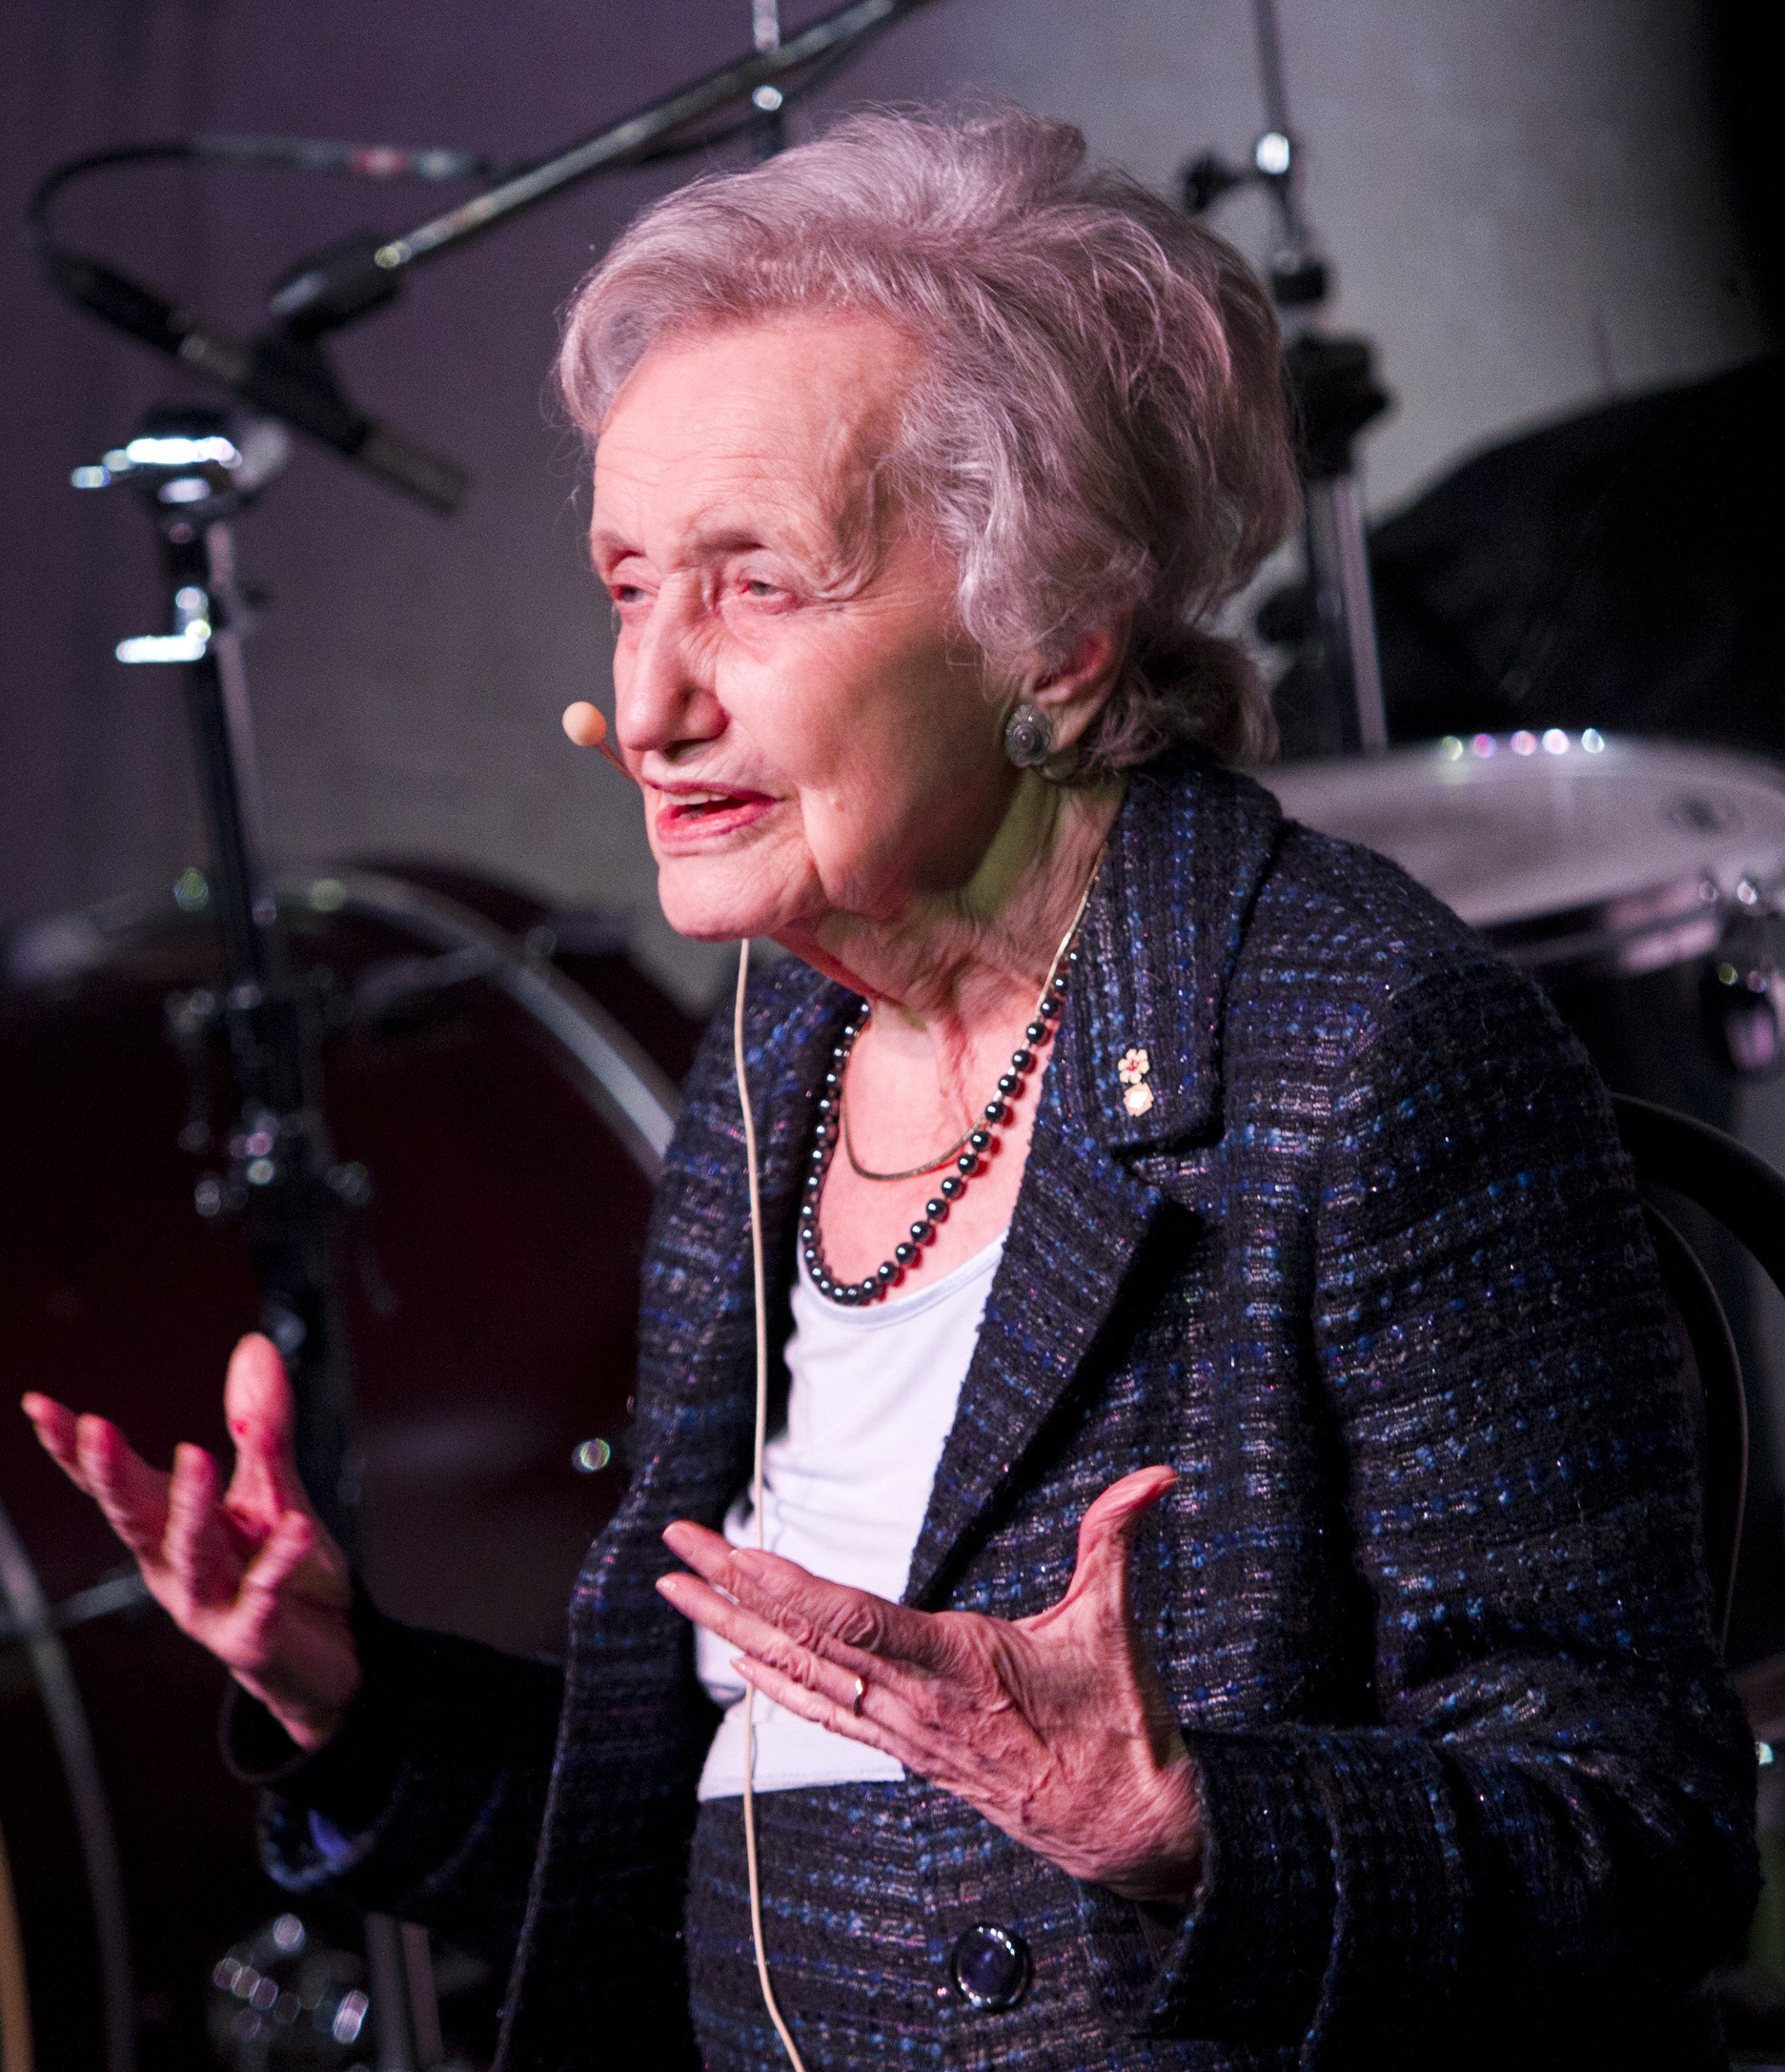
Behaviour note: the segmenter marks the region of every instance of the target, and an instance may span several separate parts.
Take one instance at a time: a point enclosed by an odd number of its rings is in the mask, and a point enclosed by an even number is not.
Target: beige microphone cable
[[[745,1065],[744,1024],[750,943],[747,937],[740,944],[734,1018],[734,1070],[743,1121],[754,1284],[756,1382],[752,1492],[757,1549],[764,1546],[763,1469],[768,1374],[764,1258],[761,1227],[757,1141]],[[807,2071],[778,2004],[769,1976],[763,1939],[761,1884],[754,1811],[754,1686],[746,1684],[744,1701],[743,1815],[751,1920],[756,1963],[764,2004],[795,2072]]]
[[[33,2053],[29,1992],[23,1940],[4,1835],[0,1831],[0,2072],[33,2072]]]

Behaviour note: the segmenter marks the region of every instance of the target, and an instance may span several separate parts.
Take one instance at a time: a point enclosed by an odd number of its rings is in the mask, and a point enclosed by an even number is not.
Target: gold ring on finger
[[[861,1718],[867,1687],[864,1677],[858,1674],[855,1678],[855,1690],[851,1707],[852,1717]]]

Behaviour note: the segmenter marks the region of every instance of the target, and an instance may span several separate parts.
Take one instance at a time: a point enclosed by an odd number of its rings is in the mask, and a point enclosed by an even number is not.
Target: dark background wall
[[[1775,278],[1755,236],[1773,149],[1772,78],[1740,0],[1280,0],[1292,114],[1305,145],[1308,208],[1339,270],[1334,324],[1371,335],[1398,408],[1367,440],[1368,500],[1380,515],[1510,432],[1753,359],[1775,339]],[[684,172],[589,185],[414,280],[402,302],[340,341],[338,362],[363,407],[476,471],[464,514],[443,522],[312,449],[240,528],[243,564],[274,593],[248,656],[273,849],[285,862],[407,852],[518,880],[557,902],[619,911],[637,954],[693,1006],[714,999],[730,957],[676,941],[658,915],[647,848],[630,789],[562,740],[557,715],[570,697],[608,697],[606,615],[582,560],[578,455],[543,405],[558,309],[627,215]],[[430,1078],[424,1030],[340,1120],[394,1203],[384,1262],[410,1307],[363,1328],[362,1369],[381,1381],[370,1454],[373,1579],[395,1611],[512,1637],[522,1578],[547,1631],[586,1536],[560,1434],[540,1405],[594,1417],[584,1343],[624,1351],[634,1204],[595,1201],[555,1112],[523,1137],[511,1078],[480,1115],[464,1081]],[[0,223],[17,225],[32,183],[58,159],[119,140],[224,130],[455,146],[518,157],[543,153],[744,48],[749,0],[6,0],[0,7]],[[0,244],[0,928],[118,895],[158,898],[205,851],[175,674],[115,664],[117,638],[159,624],[150,528],[128,496],[73,493],[68,472],[127,437],[146,404],[187,392],[178,374],[55,302],[12,234]],[[996,93],[1080,122],[1093,146],[1164,190],[1199,151],[1242,156],[1261,122],[1249,0],[932,0],[795,119],[795,134],[847,102]],[[154,1247],[194,1248],[190,1166],[131,1138],[118,1086],[78,1118],[48,1101],[38,1185],[0,1168],[16,1260],[71,1202],[104,1232],[34,1316],[40,1334],[85,1332],[130,1386],[131,1430],[160,1458],[174,1433],[203,1435],[167,1375],[206,1330],[219,1351],[253,1309],[240,1254],[208,1256],[195,1313]],[[243,1833],[231,1843],[240,1893],[222,1893],[193,1825],[247,1818],[218,1785],[168,1786],[210,1741],[215,1696],[149,1626],[106,1620],[77,1635],[143,1896],[139,1982],[168,2062],[191,2062],[211,1919],[271,1912]],[[93,184],[70,197],[66,232],[236,331],[258,327],[267,285],[295,258],[361,225],[407,228],[464,190],[158,169]],[[51,1826],[21,1881],[31,1933],[77,1947],[86,1908],[66,1835]],[[496,1176],[466,1215],[479,1284],[503,1291],[463,1327],[449,1236],[471,1152]],[[60,1590],[92,1579],[111,1548],[32,1534]],[[1744,1094],[1746,1130],[1785,1163],[1785,1083]],[[36,1777],[12,1741],[9,1837],[22,1866]],[[1264,210],[1242,199],[1218,220],[1253,258],[1268,250]],[[7,1501],[71,1501],[27,1454]],[[390,1492],[406,1461],[427,1527],[412,1534]],[[1785,1310],[1772,1307],[1773,1376],[1785,1377]],[[518,1431],[530,1482],[491,1434]],[[66,1937],[48,1863],[70,1879]],[[112,1321],[123,1310],[152,1320],[131,1340]],[[793,25],[829,0],[784,0]],[[1,1086],[15,1117],[34,1094]]]

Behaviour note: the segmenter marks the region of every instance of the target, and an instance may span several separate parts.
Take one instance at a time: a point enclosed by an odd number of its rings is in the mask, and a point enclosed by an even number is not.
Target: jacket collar
[[[1112,836],[1084,928],[1049,1091],[1098,1143],[1112,1150],[1142,1151],[1219,1134],[1222,1092],[1222,1038],[1227,992],[1254,900],[1275,852],[1283,819],[1274,799],[1251,781],[1220,769],[1195,751],[1182,750],[1157,760],[1135,774]],[[1144,1051],[1146,1071],[1132,1083],[1152,1094],[1150,1106],[1130,1107],[1122,1061]]]
[[[1097,1378],[1100,1338],[1113,1328],[1124,1285],[1170,1205],[1132,1173],[1130,1160],[1148,1148],[1218,1135],[1222,1104],[1222,1037],[1227,988],[1253,903],[1274,854],[1282,823],[1275,802],[1259,787],[1187,753],[1160,760],[1136,776],[1114,829],[1089,909],[1047,1073],[1015,1213],[909,1572],[904,1601],[930,1608],[946,1602],[950,1588],[1021,1481],[1019,1467],[1049,1428]],[[1154,1099],[1137,1114],[1125,1096],[1130,1084],[1146,1086]],[[1147,1069],[1124,1083],[1122,1061],[1143,1050]]]

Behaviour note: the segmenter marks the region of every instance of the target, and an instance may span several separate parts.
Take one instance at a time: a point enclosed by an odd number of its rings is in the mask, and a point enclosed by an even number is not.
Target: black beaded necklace
[[[922,1263],[923,1251],[980,1168],[996,1131],[1010,1118],[1010,1102],[1037,1063],[1036,1048],[1052,1038],[1071,967],[1079,962],[1077,940],[1102,861],[1101,851],[1075,916],[1062,943],[1028,1026],[977,1127],[968,1132],[954,1162],[956,1169],[940,1182],[936,1195],[925,1203],[923,1215],[909,1226],[909,1234],[871,1274],[859,1281],[843,1281],[832,1274],[824,1258],[818,1227],[818,1209],[827,1172],[840,1140],[843,1083],[849,1056],[871,1013],[871,1004],[863,999],[852,1013],[833,1049],[817,1106],[818,1121],[799,1217],[799,1243],[805,1269],[817,1290],[840,1306],[858,1306],[882,1299],[908,1270]]]

